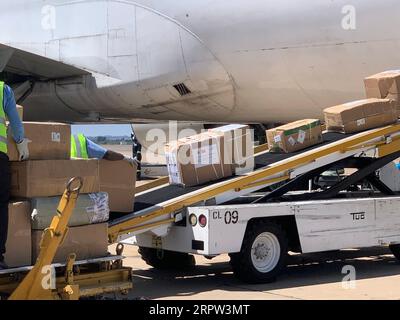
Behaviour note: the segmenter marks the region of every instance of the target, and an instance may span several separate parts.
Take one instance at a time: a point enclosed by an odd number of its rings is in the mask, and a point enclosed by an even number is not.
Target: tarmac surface
[[[229,263],[229,257],[225,255],[216,258],[210,261],[200,256],[196,256],[196,268],[189,271],[180,272],[156,270],[145,264],[138,254],[136,246],[126,246],[124,254],[126,258],[123,265],[133,267],[133,283],[134,289],[126,296],[116,296],[120,299],[192,300],[347,300],[400,299],[400,264],[387,248],[375,248],[364,250],[352,250],[319,254],[290,256],[288,269],[275,283],[260,285],[250,285],[237,280],[232,273]],[[356,282],[342,281],[347,274],[345,270],[352,270],[354,266]]]

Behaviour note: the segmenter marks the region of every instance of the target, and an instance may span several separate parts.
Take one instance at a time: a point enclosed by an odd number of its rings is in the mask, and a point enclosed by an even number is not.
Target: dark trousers
[[[6,251],[6,244],[8,232],[8,218],[9,220],[8,211],[8,207],[10,196],[11,178],[9,160],[8,156],[5,154],[0,152],[0,262],[4,261],[4,255]]]

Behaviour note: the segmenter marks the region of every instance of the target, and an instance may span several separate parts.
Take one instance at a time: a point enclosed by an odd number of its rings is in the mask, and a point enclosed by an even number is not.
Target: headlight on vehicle
[[[189,217],[189,222],[193,227],[197,225],[198,220],[196,215],[195,214],[191,214]]]

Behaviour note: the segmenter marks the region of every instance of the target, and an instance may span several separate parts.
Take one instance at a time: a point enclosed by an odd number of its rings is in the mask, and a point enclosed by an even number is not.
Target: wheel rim
[[[258,271],[262,273],[267,273],[273,270],[278,264],[280,259],[281,251],[280,244],[278,239],[273,233],[266,232],[259,235],[254,241],[251,250],[251,257],[253,265],[256,269]]]

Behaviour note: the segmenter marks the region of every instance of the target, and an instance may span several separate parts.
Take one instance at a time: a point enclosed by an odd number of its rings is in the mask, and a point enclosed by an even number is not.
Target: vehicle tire
[[[196,262],[194,256],[189,254],[151,248],[139,247],[139,253],[144,261],[149,265],[156,269],[163,270],[177,270],[190,269],[195,267]]]
[[[390,245],[389,247],[392,253],[395,257],[396,259],[400,261],[400,244],[395,244],[397,245]]]
[[[236,277],[245,282],[253,284],[258,284],[274,282],[278,276],[286,266],[286,260],[288,253],[288,241],[285,233],[279,225],[273,223],[257,222],[250,225],[245,235],[240,253],[231,254],[231,264]]]

